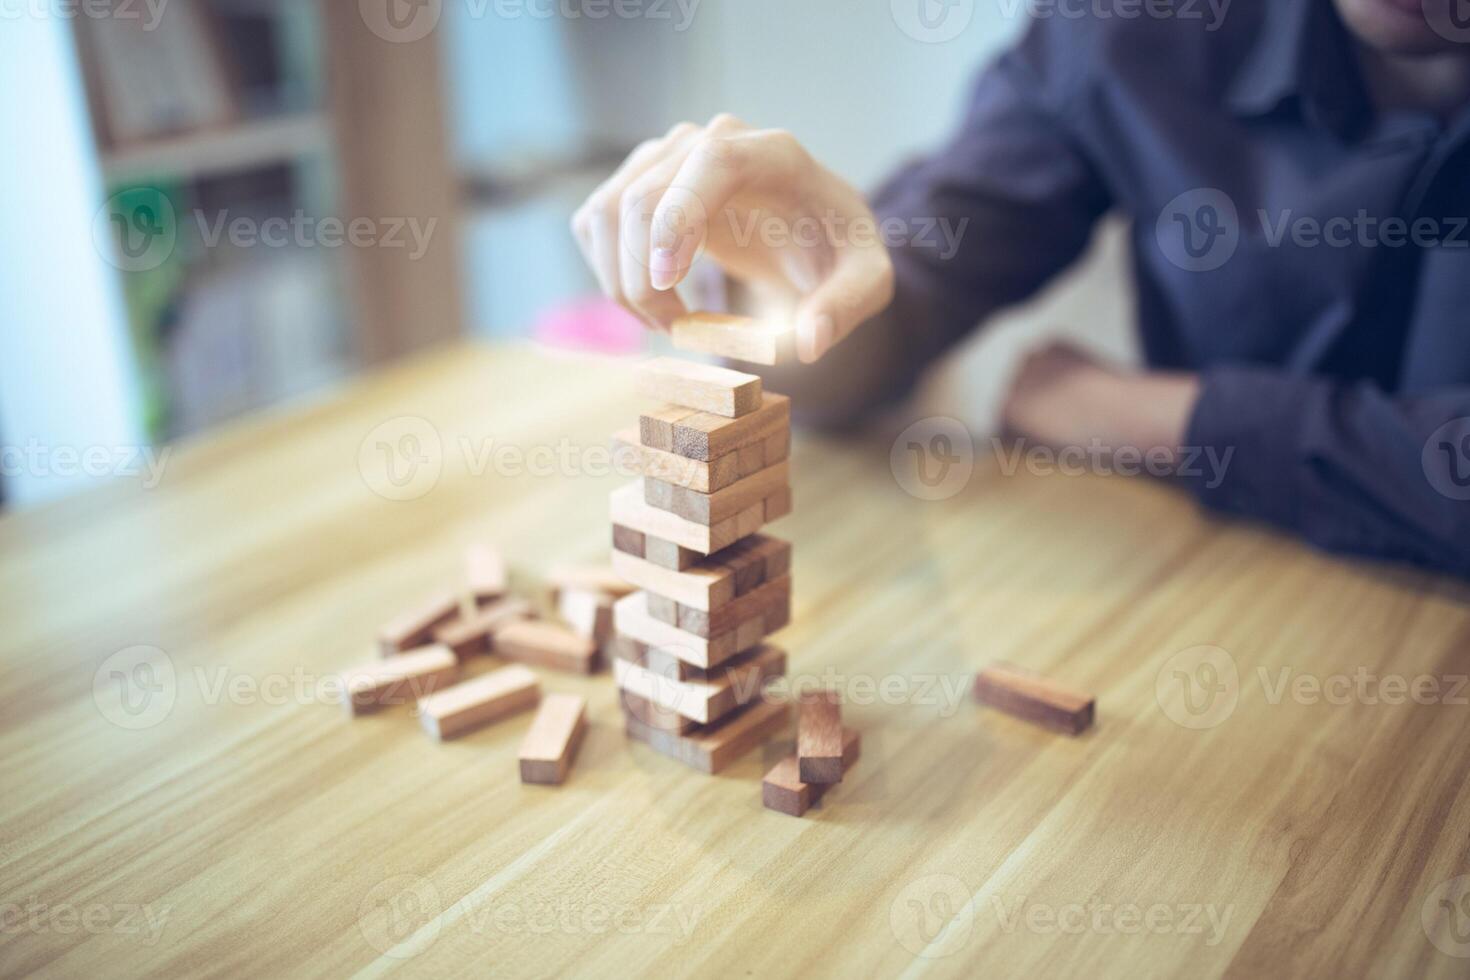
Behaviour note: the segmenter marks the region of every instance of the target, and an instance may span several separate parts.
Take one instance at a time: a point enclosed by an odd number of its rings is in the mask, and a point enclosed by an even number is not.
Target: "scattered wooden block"
[[[736,628],[757,616],[764,617],[766,632],[773,632],[788,623],[791,592],[791,578],[789,574],[764,584],[712,610],[705,610],[681,603],[677,604],[676,626],[680,629],[704,637],[712,637]]]
[[[428,734],[439,740],[450,739],[537,704],[540,696],[540,685],[534,673],[521,665],[512,665],[457,684],[420,699],[418,705],[420,721]]]
[[[714,460],[753,444],[766,442],[774,435],[790,432],[790,400],[785,396],[764,392],[761,409],[740,418],[732,419],[706,412],[695,412],[672,418],[672,412],[666,421],[667,433],[661,427],[657,434],[661,440],[666,434],[670,441],[669,452],[706,462]]]
[[[1090,726],[1094,719],[1095,698],[1063,688],[1034,672],[1007,663],[995,663],[981,671],[976,678],[974,688],[976,698],[981,702],[1028,721],[1073,735],[1079,734]]]
[[[561,589],[558,601],[558,615],[574,632],[600,645],[611,636],[613,625],[613,597],[605,593],[576,589]]]
[[[650,505],[645,502],[642,479],[612,491],[610,505],[612,521],[644,535],[670,542],[703,555],[708,555],[758,531],[764,522],[765,507],[761,502],[736,515],[711,525],[703,525]]]
[[[563,626],[542,621],[525,620],[508,624],[494,634],[494,652],[503,658],[561,671],[589,674],[596,671],[598,664],[598,646],[594,641]]]
[[[674,320],[671,326],[671,340],[676,349],[703,353],[766,365],[774,365],[783,360],[790,360],[794,353],[794,330],[791,325],[758,321],[748,317],[702,312],[695,312]]]
[[[617,633],[635,642],[701,669],[712,668],[759,644],[766,635],[766,616],[758,614],[735,628],[711,637],[704,637],[682,630],[650,614],[649,603],[654,597],[645,592],[639,592],[617,601],[613,609],[614,628]]]
[[[800,780],[805,783],[836,783],[842,779],[843,735],[840,711],[840,700],[835,692],[826,691],[808,694],[802,697],[799,704],[797,746]]]
[[[485,545],[473,545],[465,550],[464,561],[468,590],[475,603],[480,604],[501,598],[507,590],[508,584],[507,568],[500,554],[495,550]]]
[[[707,525],[723,520],[789,490],[789,462],[783,461],[759,470],[714,493],[703,493],[648,477],[644,478],[645,501],[652,506],[672,512],[688,520]]]
[[[813,805],[818,802],[833,783],[807,783],[800,780],[798,755],[794,752],[781,760],[764,777],[762,785],[762,801],[764,806],[799,818]],[[855,729],[843,728],[843,776],[852,768],[860,755],[861,745],[860,733]]]
[[[567,694],[549,694],[543,699],[530,729],[522,743],[519,754],[520,774],[522,783],[559,785],[564,782],[586,730],[586,701],[583,697]]]
[[[475,610],[443,624],[433,631],[433,641],[451,649],[459,659],[463,660],[475,654],[491,652],[493,632],[510,623],[532,616],[531,604],[518,596],[491,601]]]
[[[631,692],[620,689],[619,696],[625,715],[636,719],[641,723],[649,727],[678,734],[686,734],[698,728],[698,723],[666,708],[655,705]]]
[[[667,357],[659,357],[640,364],[638,371],[639,390],[644,394],[663,401],[728,418],[737,418],[752,413],[761,406],[761,380],[758,376],[711,365]]]
[[[629,715],[625,717],[625,730],[629,737],[645,743],[655,751],[709,774],[717,773],[761,743],[784,725],[789,717],[789,705],[783,702],[758,699],[753,703],[712,726],[702,726],[685,734],[657,729]]]
[[[437,594],[395,617],[380,628],[378,637],[381,656],[388,657],[422,646],[431,641],[434,629],[456,617],[460,611],[460,596],[449,592]]]
[[[554,567],[547,575],[547,581],[552,587],[553,595],[558,596],[562,590],[574,590],[603,593],[615,598],[630,594],[636,588],[625,580],[609,565],[570,565]]]
[[[708,679],[683,681],[665,676],[641,665],[617,658],[614,663],[615,679],[619,688],[631,692],[656,705],[676,712],[703,724],[707,724],[756,699],[769,679],[785,674],[787,657],[784,650],[764,644],[725,666],[709,672]]]
[[[344,688],[344,702],[350,715],[361,715],[387,706],[415,701],[439,688],[453,683],[458,673],[458,660],[448,648],[436,644],[389,657],[350,669],[341,675]]]
[[[741,472],[741,452],[732,453],[704,462],[641,443],[641,432],[630,429],[615,434],[613,441],[615,452],[628,454],[632,467],[644,476],[704,493],[720,490],[746,475]],[[760,443],[754,457],[760,461],[755,470],[764,465],[767,443]],[[668,424],[666,440],[661,434],[653,437],[672,446],[672,424]]]

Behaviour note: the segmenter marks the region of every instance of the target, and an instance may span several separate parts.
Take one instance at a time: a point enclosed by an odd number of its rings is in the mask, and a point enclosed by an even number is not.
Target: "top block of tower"
[[[695,312],[674,320],[671,329],[671,339],[676,349],[710,354],[747,362],[768,365],[791,360],[794,352],[794,332],[789,325],[768,323],[746,317],[704,312]]]
[[[738,418],[753,412],[762,406],[762,383],[758,376],[710,365],[661,356],[644,363],[638,369],[639,390],[645,395],[667,402],[728,418]]]

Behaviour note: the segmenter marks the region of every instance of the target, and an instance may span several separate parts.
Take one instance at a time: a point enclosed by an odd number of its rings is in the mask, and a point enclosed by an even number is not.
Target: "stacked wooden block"
[[[790,400],[763,390],[758,376],[671,358],[658,358],[640,367],[640,390],[662,403],[642,416],[638,430],[616,435],[620,449],[632,456],[643,478],[612,493],[613,568],[638,590],[614,603],[614,667],[629,736],[694,767],[714,773],[785,725],[789,706],[762,698],[765,682],[786,672],[786,654],[765,639],[789,621],[791,600],[790,544],[760,532],[764,525],[790,512],[792,504],[789,476]]]

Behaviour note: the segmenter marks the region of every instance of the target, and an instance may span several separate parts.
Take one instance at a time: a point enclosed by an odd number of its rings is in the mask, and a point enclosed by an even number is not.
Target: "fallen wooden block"
[[[646,503],[641,479],[614,490],[609,498],[612,522],[653,538],[664,540],[704,555],[708,555],[758,531],[764,522],[765,512],[764,502],[758,503],[736,515],[711,525],[706,525],[685,519],[671,512],[654,507]]]
[[[615,598],[632,593],[636,588],[619,576],[610,565],[562,565],[554,568],[547,574],[547,582],[551,585],[554,597],[559,597],[560,592],[567,589],[603,593]]]
[[[518,596],[491,601],[475,610],[443,624],[433,631],[433,641],[451,649],[459,659],[463,660],[475,654],[491,652],[494,632],[509,623],[528,618],[533,614],[530,603]]]
[[[674,320],[671,326],[671,340],[676,349],[703,353],[766,365],[774,365],[783,360],[789,361],[794,353],[794,330],[790,324],[763,322],[748,317],[702,312],[694,312]]]
[[[767,446],[789,440],[790,424],[790,400],[786,396],[764,392],[760,409],[734,420],[716,414],[672,406],[662,406],[640,417],[640,440],[643,445],[705,462],[710,462],[759,442]]]
[[[658,357],[641,364],[638,369],[638,389],[645,395],[663,401],[728,418],[738,418],[756,411],[762,403],[761,380],[758,376],[711,365],[667,357]]]
[[[679,734],[685,734],[699,727],[698,723],[666,708],[655,705],[631,692],[619,689],[619,697],[625,716],[634,718],[646,726]]]
[[[1094,719],[1095,698],[1063,688],[1034,672],[1007,663],[995,663],[982,670],[976,677],[974,688],[976,698],[981,702],[1028,721],[1073,735],[1079,734],[1091,725]]]
[[[789,713],[789,704],[758,698],[753,703],[712,726],[702,726],[685,734],[658,729],[646,724],[630,715],[625,715],[625,730],[628,736],[646,744],[655,751],[706,773],[715,774],[761,743],[785,724]]]
[[[766,632],[775,632],[790,620],[791,576],[788,574],[754,588],[749,592],[711,610],[704,610],[687,604],[677,603],[674,625],[682,630],[703,637],[713,637],[734,629],[758,616],[763,619]],[[658,618],[665,619],[660,609]],[[654,606],[649,605],[650,612],[654,613]]]
[[[549,694],[542,701],[531,727],[521,745],[519,755],[520,775],[522,783],[559,785],[564,782],[586,730],[586,701],[583,697],[567,694]]]
[[[453,683],[458,673],[459,663],[453,652],[444,646],[430,645],[349,669],[341,675],[344,691],[344,702],[349,714],[354,716],[368,713],[383,707],[415,701],[439,688]]]
[[[506,592],[508,585],[508,575],[506,565],[498,552],[486,545],[473,545],[465,550],[464,561],[468,590],[475,603],[480,604],[501,598]]]
[[[380,628],[378,636],[380,652],[385,657],[396,655],[407,650],[422,646],[431,641],[434,629],[460,615],[460,597],[454,593],[444,592],[435,595],[393,618]]]
[[[775,765],[764,777],[762,785],[762,801],[764,806],[792,816],[800,817],[813,805],[821,799],[833,783],[807,783],[800,780],[798,756],[794,751]],[[859,758],[861,749],[860,733],[854,729],[844,727],[842,763],[844,777]]]
[[[564,626],[542,621],[526,620],[505,625],[494,634],[494,652],[503,658],[561,671],[589,674],[596,671],[598,664],[598,644]]]
[[[805,783],[834,783],[842,780],[843,766],[843,731],[840,712],[840,699],[835,692],[825,691],[807,694],[800,699],[798,711],[797,751],[800,780]]]
[[[539,702],[540,686],[535,674],[524,666],[510,665],[444,689],[418,700],[418,710],[421,723],[428,734],[439,740],[450,739],[532,706]]]
[[[613,625],[613,598],[609,594],[578,589],[561,589],[558,601],[558,616],[576,633],[600,645],[611,636]]]
[[[782,461],[754,473],[720,490],[710,493],[703,493],[648,477],[644,477],[645,502],[689,520],[708,525],[733,516],[757,504],[761,504],[789,489],[789,461]]]
[[[717,670],[711,670],[705,680],[679,680],[665,676],[646,667],[621,659],[614,660],[615,681],[620,689],[627,690],[656,705],[676,712],[702,724],[708,724],[757,698],[768,680],[785,674],[787,658],[784,650],[770,645],[762,645]]]
[[[649,609],[650,594],[638,592],[615,602],[613,609],[614,628],[617,633],[666,657],[677,659],[699,669],[712,668],[759,644],[767,634],[765,615],[759,613],[735,628],[710,637],[704,637],[682,630],[652,615]]]

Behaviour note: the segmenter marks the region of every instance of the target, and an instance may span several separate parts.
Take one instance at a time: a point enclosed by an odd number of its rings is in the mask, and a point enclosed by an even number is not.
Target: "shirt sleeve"
[[[1271,369],[1230,367],[1207,370],[1185,441],[1188,452],[1203,451],[1224,465],[1186,467],[1181,477],[1204,504],[1216,510],[1266,520],[1331,551],[1405,561],[1462,575],[1470,574],[1470,387],[1457,387],[1411,397],[1392,397],[1374,385],[1291,376]]]

